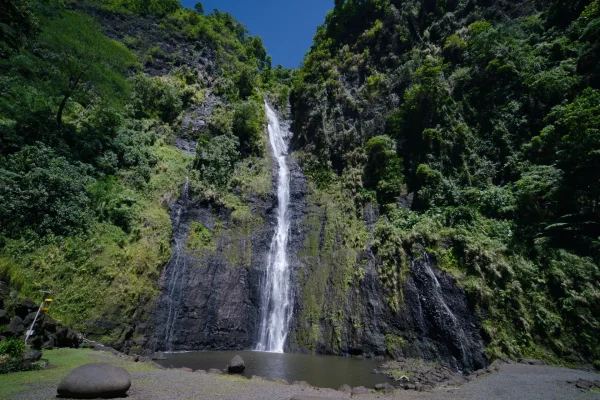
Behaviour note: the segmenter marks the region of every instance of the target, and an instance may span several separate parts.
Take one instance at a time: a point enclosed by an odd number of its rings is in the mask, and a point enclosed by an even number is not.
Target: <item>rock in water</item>
[[[164,353],[160,352],[157,352],[153,354],[151,358],[153,360],[165,360],[167,359]]]
[[[395,389],[395,387],[388,383],[383,383],[379,384],[376,384],[375,387],[376,390],[382,392],[388,393],[392,393]]]
[[[238,355],[236,355],[230,362],[230,363],[227,368],[229,373],[243,373],[245,369],[245,364],[243,359]]]
[[[131,386],[131,376],[126,370],[106,363],[96,363],[85,365],[77,368],[67,375],[60,383],[57,391],[60,396],[79,399],[98,398],[115,398],[124,396]]]
[[[338,388],[338,391],[348,394],[350,394],[352,393],[352,389],[349,385],[345,384],[339,387],[341,388]]]
[[[365,387],[361,386],[357,387],[354,387],[352,390],[352,394],[353,396],[356,395],[368,394],[370,392]]]

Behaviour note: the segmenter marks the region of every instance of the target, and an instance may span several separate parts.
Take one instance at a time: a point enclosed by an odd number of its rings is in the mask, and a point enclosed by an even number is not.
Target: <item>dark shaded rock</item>
[[[53,337],[49,337],[47,341],[43,343],[42,348],[42,349],[46,350],[50,350],[54,349],[55,345],[55,340]]]
[[[223,371],[218,369],[212,368],[208,370],[208,373],[211,374],[223,374]]]
[[[576,382],[575,386],[580,389],[588,390],[595,386],[595,385],[593,382],[585,380],[580,380]]]
[[[64,326],[58,326],[56,329],[56,346],[63,348],[79,348],[80,340],[76,332],[69,328]],[[45,329],[47,325],[44,325]]]
[[[59,384],[57,391],[60,396],[81,399],[102,397],[103,398],[112,398],[121,397],[125,395],[131,386],[131,376],[126,370],[109,364],[101,363],[94,363],[85,365],[77,368],[67,375]]]
[[[369,390],[362,386],[358,386],[360,387],[355,387],[352,389],[352,393],[353,397],[355,395],[368,394],[369,392]]]
[[[0,325],[3,325],[8,324],[9,320],[9,318],[7,312],[4,310],[0,309]]]
[[[395,387],[390,384],[386,382],[387,383],[376,384],[375,387],[376,390],[381,392],[390,393],[394,391],[395,389]]]
[[[9,297],[10,291],[8,287],[4,282],[0,281],[0,308],[3,308],[4,306],[5,299],[6,299]]]
[[[38,312],[39,305],[30,300],[23,300],[16,303],[14,311],[16,316],[20,317],[21,319],[25,320],[29,314]]]
[[[338,388],[338,391],[348,394],[350,394],[352,393],[352,389],[349,385],[345,384]]]
[[[230,363],[227,368],[229,373],[243,373],[245,369],[245,365],[244,361],[241,356],[237,355],[230,361]]]
[[[542,360],[521,358],[523,359],[519,359],[519,363],[529,365],[534,365],[538,366],[542,365],[546,365],[546,362]]]
[[[37,314],[37,310],[36,312],[32,312],[27,315],[23,320],[23,322],[26,327],[30,327],[34,321]],[[38,317],[38,321],[36,321],[36,325],[40,320],[39,315]]]
[[[42,352],[34,350],[30,350],[25,353],[23,359],[25,362],[30,363],[39,361],[42,357]]]
[[[10,322],[7,326],[3,334],[4,336],[9,337],[18,337],[22,335],[25,331],[25,327],[23,323],[23,321],[20,317],[16,316]]]
[[[158,353],[154,353],[151,357],[152,360],[165,360],[167,359],[164,353],[160,352],[156,352]]]

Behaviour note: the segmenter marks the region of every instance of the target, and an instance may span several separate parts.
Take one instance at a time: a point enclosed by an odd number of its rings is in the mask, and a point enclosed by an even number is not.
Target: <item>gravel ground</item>
[[[487,400],[491,399],[508,400],[577,400],[600,399],[600,394],[583,392],[566,382],[579,379],[596,380],[600,379],[600,375],[588,372],[561,368],[513,364],[501,366],[499,372],[487,375],[455,389],[440,389],[434,392],[424,393],[409,391],[397,391],[393,394],[386,395],[373,393],[368,395],[352,396],[353,399],[393,398],[415,400]],[[181,370],[165,370],[158,369],[147,372],[132,372],[133,384],[127,399],[136,400],[177,400],[181,399],[226,400],[287,400],[296,395],[317,396],[331,398],[350,398],[350,396],[331,389],[321,389],[287,384],[260,379],[248,379],[225,375],[203,374]],[[22,400],[55,399],[56,384],[39,382],[23,392],[15,394],[8,398]]]

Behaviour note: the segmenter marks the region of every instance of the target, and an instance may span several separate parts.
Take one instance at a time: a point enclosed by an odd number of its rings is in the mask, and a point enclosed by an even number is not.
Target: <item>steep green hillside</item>
[[[364,205],[374,201],[382,214],[374,228],[373,245],[383,267],[378,271],[393,309],[403,304],[402,286],[410,271],[410,259],[420,258],[423,248],[466,289],[471,304],[484,321],[489,357],[532,356],[571,362],[592,361],[600,368],[600,208],[600,95],[599,66],[600,1],[502,1],[492,2],[392,0],[340,0],[319,29],[293,87],[292,99],[296,148],[303,150],[302,165],[314,187],[330,190],[339,186],[348,203],[345,209],[361,215]],[[342,292],[353,278],[335,280],[332,273],[329,277]],[[339,227],[348,237],[355,237],[353,228]],[[327,311],[318,306],[317,315],[306,315],[308,321]]]
[[[249,35],[247,29],[228,14],[216,11],[209,15],[181,8],[178,1],[158,0],[150,2],[104,1],[73,2],[22,0],[2,1],[0,58],[0,277],[23,297],[37,298],[39,289],[52,290],[55,300],[51,314],[77,329],[112,344],[129,334],[140,307],[153,302],[158,293],[158,280],[162,266],[169,260],[172,229],[168,206],[178,197],[188,172],[198,195],[219,199],[226,206],[237,202],[230,193],[235,164],[242,160],[241,171],[265,152],[263,99],[261,93],[267,90],[287,100],[284,82],[291,73],[279,67],[273,69],[260,38]],[[187,123],[202,108],[210,107],[201,130]],[[191,153],[175,148],[183,136],[192,146]],[[237,185],[260,185],[258,180],[247,179]],[[193,145],[199,144],[197,158]]]

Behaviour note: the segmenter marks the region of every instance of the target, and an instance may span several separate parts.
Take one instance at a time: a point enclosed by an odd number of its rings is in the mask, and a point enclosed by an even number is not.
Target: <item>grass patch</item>
[[[6,398],[10,395],[16,394],[40,385],[53,385],[57,386],[61,379],[74,369],[85,364],[102,362],[111,364],[125,369],[131,373],[152,371],[156,369],[152,365],[144,363],[135,363],[123,360],[106,353],[96,351],[89,349],[57,349],[49,351],[44,351],[44,358],[50,361],[50,368],[40,371],[22,372],[4,375],[0,375],[0,398]]]

